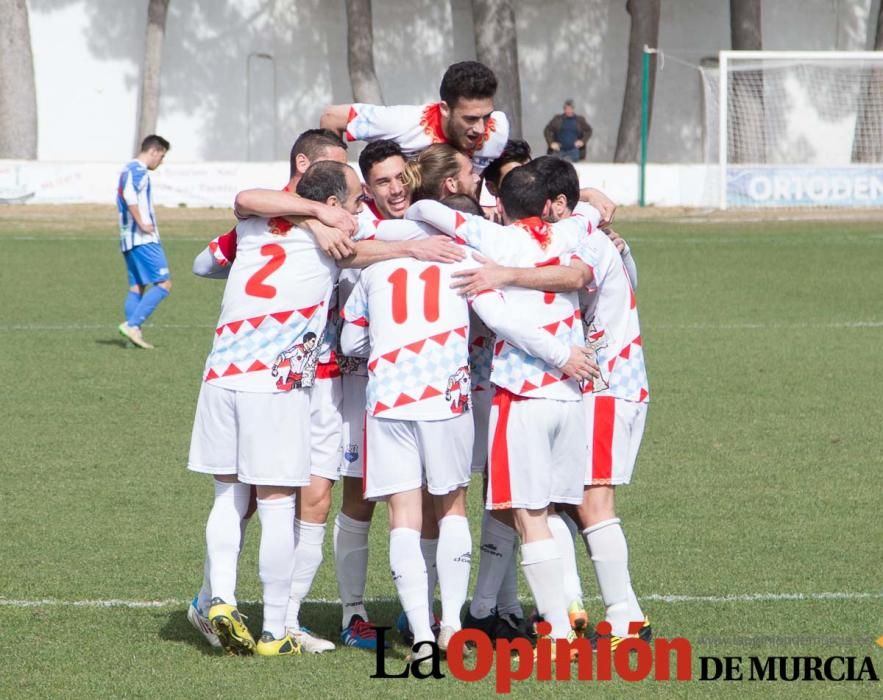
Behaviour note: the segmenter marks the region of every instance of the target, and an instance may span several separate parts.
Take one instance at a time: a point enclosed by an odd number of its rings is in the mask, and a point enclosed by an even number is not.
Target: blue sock
[[[127,324],[131,321],[132,317],[142,298],[139,294],[130,290],[125,300],[124,311]]]
[[[130,326],[141,327],[147,319],[155,310],[159,303],[169,295],[169,291],[162,287],[158,286],[152,286],[143,296],[138,304],[137,308],[133,311],[132,316],[128,322]]]

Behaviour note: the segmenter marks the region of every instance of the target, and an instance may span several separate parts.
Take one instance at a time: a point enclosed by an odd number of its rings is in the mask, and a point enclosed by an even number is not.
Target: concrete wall
[[[325,103],[351,101],[346,61],[346,26],[343,0],[171,0],[162,75],[159,132],[174,144],[168,162],[276,160],[285,158],[294,136],[315,124]],[[140,64],[143,50],[147,0],[28,0],[37,80],[39,120],[39,159],[55,161],[123,161],[132,153]],[[612,161],[624,90],[629,20],[623,0],[516,0],[525,135],[537,152],[543,152],[542,127],[570,96],[596,129],[589,146],[589,161]],[[386,103],[413,103],[436,99],[439,80],[448,63],[475,57],[470,0],[374,0],[375,62]],[[728,0],[662,0],[660,45],[671,54],[658,75],[649,158],[658,162],[698,162],[703,159],[699,72],[673,59],[694,63],[729,46]],[[764,43],[769,49],[847,49],[867,46],[867,16],[875,17],[880,0],[764,0]]]

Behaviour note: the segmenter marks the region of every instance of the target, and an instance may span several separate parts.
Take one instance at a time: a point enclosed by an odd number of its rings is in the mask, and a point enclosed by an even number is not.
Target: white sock
[[[442,624],[457,630],[461,629],[461,612],[466,600],[469,582],[472,542],[467,517],[450,515],[440,519],[437,558],[437,565],[442,607]]]
[[[368,615],[363,602],[367,577],[369,521],[358,521],[340,512],[335,519],[333,538],[336,573],[340,600],[342,605],[342,628],[347,628],[353,615],[358,615],[367,621]]]
[[[479,569],[474,593],[470,606],[470,614],[476,618],[486,618],[499,603],[498,594],[502,594],[502,587],[510,569],[514,570],[512,565],[516,534],[515,530],[498,521],[485,510],[482,522]]]
[[[231,483],[215,480],[215,499],[206,524],[206,543],[209,596],[223,599],[227,604],[236,605],[235,590],[236,586],[238,558],[240,550],[241,534],[241,522],[247,510],[250,493],[250,486],[242,483]]]
[[[257,504],[262,531],[259,552],[259,575],[263,590],[263,630],[272,634],[275,639],[281,639],[285,633],[286,614],[294,565],[294,526],[295,500],[294,496],[273,499],[258,499]]]
[[[552,627],[551,634],[553,638],[566,638],[570,631],[570,627],[563,585],[563,569],[559,552],[554,538],[521,544],[522,568],[534,598],[539,613]]]
[[[519,545],[517,536],[513,538],[512,547],[512,551],[502,584],[497,596],[497,609],[500,614],[513,614],[520,618],[525,617],[518,595],[517,562],[517,552]]]
[[[579,575],[577,568],[574,541],[570,530],[562,518],[557,515],[548,516],[548,522],[560,554],[564,571],[564,577],[563,581],[565,596],[568,605],[575,601],[582,602],[583,597]]]
[[[426,566],[427,576],[427,589],[428,619],[431,628],[435,623],[434,608],[435,594],[439,578],[437,564],[437,554],[439,539],[428,539],[421,537],[420,542],[420,549]]]
[[[389,553],[391,570],[400,601],[408,619],[415,643],[426,641],[434,642],[435,638],[428,623],[427,598],[427,576],[425,563],[420,550],[420,531],[404,528],[396,528],[390,531],[390,542]]]
[[[584,530],[583,535],[589,555],[593,563],[606,613],[605,617],[612,627],[612,634],[622,637],[628,634],[628,625],[630,621],[644,620],[644,616],[632,589],[628,567],[628,546],[618,518],[613,518],[596,524]]]
[[[210,576],[210,567],[207,555],[204,562],[204,574],[201,587],[197,597],[196,605],[198,610],[204,615],[206,615],[210,606],[210,602],[212,597],[211,593]]]
[[[323,545],[326,525],[301,521],[295,519],[295,550],[294,557],[295,565],[292,576],[286,623],[286,627],[290,629],[300,629],[299,612],[302,601],[307,597],[318,569],[323,559]]]

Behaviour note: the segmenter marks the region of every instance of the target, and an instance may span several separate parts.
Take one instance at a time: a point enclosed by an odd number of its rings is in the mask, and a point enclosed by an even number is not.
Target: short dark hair
[[[449,195],[440,201],[450,208],[461,212],[485,217],[484,212],[479,202],[473,197],[464,193],[458,193]]]
[[[440,98],[453,109],[459,99],[493,98],[497,89],[497,79],[492,70],[480,62],[474,61],[464,61],[450,65],[444,75],[440,87]]]
[[[170,143],[165,139],[155,134],[151,134],[143,139],[140,149],[142,153],[154,148],[166,151],[170,150]]]
[[[315,332],[310,331],[304,334],[303,338],[302,338],[304,343],[309,342],[309,341],[317,338],[317,336]]]
[[[358,161],[362,175],[367,183],[370,173],[370,171],[375,164],[382,162],[391,157],[398,156],[405,159],[405,157],[400,146],[394,141],[385,139],[381,139],[367,144],[360,155]]]
[[[511,171],[502,181],[499,195],[506,213],[510,219],[521,219],[542,215],[545,203],[548,199],[548,195],[537,171],[528,164]]]
[[[521,139],[509,139],[499,157],[492,161],[484,170],[483,175],[486,181],[492,183],[497,190],[499,190],[500,184],[500,174],[503,166],[512,162],[516,162],[523,165],[531,161],[531,148],[528,142]]]
[[[302,154],[312,163],[323,154],[326,149],[337,147],[346,150],[347,145],[336,132],[327,129],[318,128],[307,130],[300,134],[293,144],[290,154],[290,176],[293,177],[296,171],[295,159],[297,155]]]
[[[335,161],[319,161],[312,163],[296,186],[296,194],[310,200],[324,203],[330,196],[336,196],[340,202],[344,202],[347,197],[346,169],[349,165]]]
[[[572,163],[562,158],[551,156],[542,156],[531,162],[529,166],[539,174],[539,180],[545,188],[547,198],[551,200],[562,194],[566,197],[568,208],[573,210],[579,201],[580,192],[578,175]]]

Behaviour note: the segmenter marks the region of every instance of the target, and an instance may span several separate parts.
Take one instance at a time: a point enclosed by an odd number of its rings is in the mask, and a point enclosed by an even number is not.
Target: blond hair
[[[458,150],[447,144],[433,144],[422,152],[414,159],[407,162],[403,174],[403,181],[412,194],[412,201],[423,199],[439,199],[444,193],[444,181],[449,178],[456,178],[460,170],[460,164],[457,159]]]

